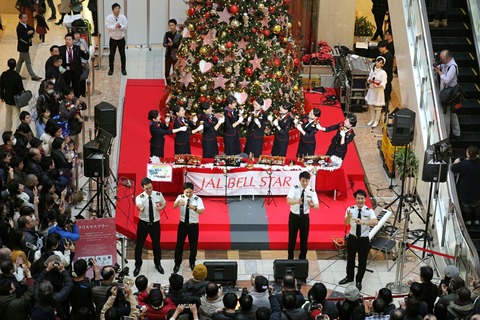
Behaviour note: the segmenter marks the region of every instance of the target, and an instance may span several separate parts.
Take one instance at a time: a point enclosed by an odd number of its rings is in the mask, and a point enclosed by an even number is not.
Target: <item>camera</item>
[[[54,262],[53,265],[55,267],[59,267],[60,263],[58,262]]]
[[[94,259],[93,258],[89,258],[88,261],[88,265],[89,267],[93,267],[94,265]]]
[[[153,283],[153,287],[155,288],[159,288],[160,289],[161,288],[161,284],[159,283]]]
[[[434,59],[433,66],[436,67],[442,64],[442,62],[440,58],[440,53],[438,52],[434,52]]]
[[[123,283],[124,277],[129,275],[129,267],[126,267],[122,269],[118,263],[116,263],[113,267],[113,268],[117,274],[116,278],[114,279],[119,283]]]

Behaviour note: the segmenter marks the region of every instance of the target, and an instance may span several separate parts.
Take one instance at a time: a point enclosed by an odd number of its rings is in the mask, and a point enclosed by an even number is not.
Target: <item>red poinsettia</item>
[[[322,65],[330,65],[334,66],[335,65],[335,61],[333,56],[331,52],[332,52],[332,48],[328,45],[328,43],[324,41],[320,41],[317,45],[317,51],[311,54],[306,54],[302,57],[301,61],[302,59],[303,64]]]

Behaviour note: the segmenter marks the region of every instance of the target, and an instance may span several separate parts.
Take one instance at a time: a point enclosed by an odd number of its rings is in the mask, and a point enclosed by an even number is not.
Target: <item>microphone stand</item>
[[[265,204],[269,205],[273,202],[277,207],[277,205],[271,191],[272,173],[273,175],[272,167],[272,163],[270,160],[269,165],[269,169],[268,167],[267,172],[269,179],[268,189],[266,197],[264,197],[264,200],[262,206],[263,208],[265,205]]]

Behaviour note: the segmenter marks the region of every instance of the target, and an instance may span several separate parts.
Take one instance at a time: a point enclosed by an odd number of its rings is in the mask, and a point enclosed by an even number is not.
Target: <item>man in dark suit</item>
[[[31,61],[29,53],[29,49],[32,44],[32,39],[34,34],[34,30],[32,26],[28,25],[28,16],[24,13],[19,13],[19,22],[16,29],[17,37],[17,51],[19,52],[19,56],[18,63],[16,67],[17,74],[18,72],[19,74],[22,67],[23,62],[25,62],[29,74],[32,80],[37,81],[41,80],[42,78],[37,76],[33,70],[31,65]]]
[[[65,45],[60,46],[60,55],[63,61],[62,67],[66,70],[63,74],[63,78],[67,87],[70,86],[74,89],[74,94],[77,98],[81,96],[80,78],[83,71],[83,67],[81,59],[89,60],[89,52],[82,47],[73,44],[73,40],[74,38],[73,34],[69,33],[65,35]]]
[[[14,96],[24,91],[22,80],[20,75],[15,71],[16,63],[15,59],[11,58],[7,62],[9,69],[1,74],[0,81],[0,98],[2,102],[5,102],[6,113],[5,118],[5,127],[1,129],[1,132],[8,131],[13,131],[13,129],[18,127],[19,121],[19,108],[15,106]]]

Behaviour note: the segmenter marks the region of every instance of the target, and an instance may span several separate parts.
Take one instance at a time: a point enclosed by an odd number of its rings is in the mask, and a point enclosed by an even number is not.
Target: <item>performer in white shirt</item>
[[[356,205],[349,207],[345,214],[345,224],[350,226],[347,243],[347,266],[346,268],[347,276],[338,283],[343,284],[354,281],[355,261],[356,254],[358,253],[358,271],[356,277],[356,286],[360,291],[362,288],[362,281],[366,269],[367,259],[370,248],[370,242],[369,238],[370,226],[375,226],[378,222],[375,213],[372,209],[365,206],[367,194],[364,190],[358,189],[354,194],[356,201]]]
[[[192,272],[195,266],[197,251],[199,232],[199,215],[203,213],[205,208],[202,199],[198,196],[194,194],[194,185],[190,182],[185,182],[183,188],[184,192],[176,198],[173,208],[180,208],[180,221],[178,227],[177,239],[175,251],[173,272],[178,273],[182,261],[183,249],[186,237],[188,237],[190,248],[189,266]]]
[[[299,232],[300,240],[300,250],[299,259],[306,259],[309,230],[310,220],[309,215],[310,209],[319,209],[319,202],[315,190],[309,188],[310,176],[311,178],[310,172],[304,171],[299,174],[300,185],[294,185],[290,187],[287,197],[287,202],[290,206],[289,223],[288,221],[289,228],[288,259],[294,259],[294,251],[297,235]]]
[[[121,59],[121,65],[122,73],[125,77],[127,75],[126,68],[126,63],[125,46],[126,48],[125,34],[128,24],[127,18],[122,14],[120,12],[121,7],[118,3],[114,3],[112,6],[113,13],[107,16],[105,20],[105,26],[109,33],[110,38],[109,43],[109,69],[108,74],[110,77],[113,73],[114,67],[114,59],[116,52],[117,46],[119,51]]]

